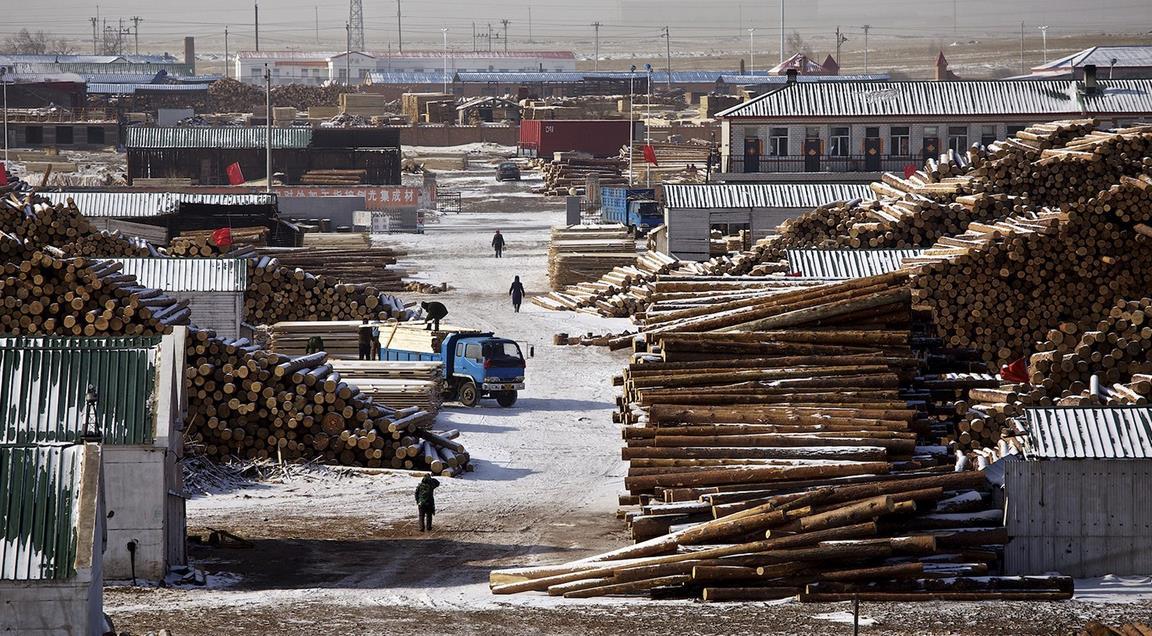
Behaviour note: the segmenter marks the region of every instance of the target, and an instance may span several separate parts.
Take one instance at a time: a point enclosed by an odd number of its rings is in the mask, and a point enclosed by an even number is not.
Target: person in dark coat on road
[[[519,313],[525,291],[523,285],[520,280],[519,276],[515,276],[509,291],[514,309],[516,313]]]
[[[505,244],[505,241],[500,231],[498,230],[494,234],[491,244],[495,251],[495,258],[501,258],[503,249]]]
[[[415,498],[418,508],[420,524],[420,530],[423,532],[432,530],[432,520],[435,513],[435,502],[434,491],[441,483],[430,475],[426,475],[418,485],[415,491]]]
[[[444,318],[448,312],[445,306],[439,302],[421,302],[421,306],[425,313],[425,319],[426,329],[433,329],[439,332],[440,326],[440,320]]]

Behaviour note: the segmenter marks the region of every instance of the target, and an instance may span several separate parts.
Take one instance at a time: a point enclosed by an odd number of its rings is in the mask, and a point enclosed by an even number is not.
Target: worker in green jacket
[[[418,507],[420,523],[420,528],[422,532],[432,530],[432,519],[435,512],[435,502],[434,491],[441,483],[430,475],[426,475],[418,485],[415,491],[415,499]]]

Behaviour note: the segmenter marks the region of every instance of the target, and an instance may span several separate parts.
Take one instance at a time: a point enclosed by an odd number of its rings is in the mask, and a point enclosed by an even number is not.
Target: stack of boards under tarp
[[[444,376],[441,362],[332,360],[333,369],[346,379],[352,382],[374,402],[395,409],[402,409],[414,406],[433,414],[439,411],[442,403]]]
[[[551,289],[558,290],[582,282],[593,282],[614,268],[634,264],[637,255],[634,238],[624,225],[576,225],[552,229],[549,251],[549,278]]]
[[[356,360],[359,356],[358,330],[363,322],[357,321],[285,321],[262,327],[267,337],[268,347],[275,352],[287,355],[303,355],[307,353],[308,340],[318,335],[323,341],[322,349],[328,353],[331,358]],[[375,322],[369,323],[383,331],[394,323]]]
[[[679,260],[662,252],[646,251],[635,256],[632,262],[613,268],[595,281],[577,283],[558,291],[530,298],[532,302],[547,309],[579,311],[611,317],[626,317],[634,314],[647,304],[647,296],[656,275],[664,274],[680,266]]]

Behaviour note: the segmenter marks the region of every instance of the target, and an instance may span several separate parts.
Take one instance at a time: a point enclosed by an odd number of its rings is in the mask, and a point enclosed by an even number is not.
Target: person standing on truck
[[[505,244],[505,241],[500,231],[498,230],[494,234],[491,244],[495,251],[495,258],[501,258],[503,249]]]
[[[434,491],[441,483],[429,474],[425,476],[418,485],[415,491],[415,498],[418,508],[420,526],[420,530],[424,532],[432,530],[432,519],[435,512],[435,502]]]
[[[444,318],[448,312],[446,308],[442,303],[436,302],[421,302],[421,307],[425,314],[425,329],[440,331],[440,320]]]
[[[369,321],[366,317],[358,328],[358,344],[359,360],[371,360],[373,351],[373,340],[375,340],[375,334],[378,333],[375,327],[369,324]]]
[[[519,313],[524,294],[524,287],[520,280],[519,276],[515,276],[509,291],[514,309],[515,313]]]

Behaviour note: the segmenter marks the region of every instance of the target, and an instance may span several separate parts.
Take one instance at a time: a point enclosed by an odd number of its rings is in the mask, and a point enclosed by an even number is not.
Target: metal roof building
[[[46,191],[39,194],[55,203],[66,203],[71,198],[78,210],[88,217],[147,218],[178,214],[182,205],[235,206],[274,206],[277,202],[276,195],[268,193],[241,193],[233,194],[141,191],[72,191],[50,192]]]
[[[88,424],[90,431],[102,433],[106,505],[111,514],[108,523],[109,544],[102,560],[108,579],[126,579],[133,575],[149,579],[163,578],[170,565],[185,564],[185,521],[182,471],[177,462],[182,452],[181,419],[185,407],[184,376],[186,327],[162,338],[80,338],[34,337],[0,338],[0,445],[68,444],[78,441]],[[89,409],[85,399],[89,386],[96,388],[96,406]],[[127,547],[130,542],[135,548],[134,558]]]
[[[0,446],[0,604],[0,632],[39,635],[57,634],[98,635],[103,633],[102,598],[105,514],[102,504],[101,450],[98,444],[75,444],[60,446]]]
[[[734,235],[743,229],[752,241],[773,233],[782,222],[824,204],[868,196],[869,189],[863,185],[826,183],[757,183],[753,184],[667,185],[662,189],[669,253],[686,260],[704,260],[710,257],[710,231],[716,229],[727,235]]]
[[[1147,490],[1152,481],[1152,406],[1127,407],[1061,407],[1027,408],[1016,421],[1023,442],[1025,461],[1005,462],[1004,486],[1006,499],[1005,523],[1011,540],[1005,548],[1006,573],[1027,573],[1054,571],[1077,577],[1136,574],[1152,571],[1152,507],[1147,506]]]
[[[923,249],[826,249],[801,249],[785,251],[790,273],[796,277],[826,280],[842,280],[875,276],[897,271],[903,268],[903,258],[914,258],[923,254]]]
[[[175,299],[188,301],[193,323],[201,328],[214,330],[220,337],[233,338],[240,337],[245,317],[244,294],[248,287],[249,259],[211,258],[116,258],[108,259],[122,264],[122,273],[135,275],[140,283],[147,287],[162,290]]]
[[[136,126],[125,129],[125,146],[129,149],[211,148],[228,149],[265,149],[267,129],[263,127],[150,127]],[[272,128],[272,149],[306,149],[312,141],[312,129],[303,127]]]
[[[1152,45],[1132,45],[1095,46],[1044,64],[1032,68],[1032,74],[1008,79],[1083,79],[1085,65],[1096,65],[1099,76],[1110,79],[1141,78],[1152,78]]]

